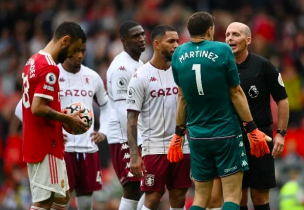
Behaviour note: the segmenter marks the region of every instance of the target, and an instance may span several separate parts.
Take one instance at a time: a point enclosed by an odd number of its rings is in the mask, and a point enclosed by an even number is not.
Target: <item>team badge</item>
[[[50,72],[46,75],[46,77],[45,78],[47,83],[51,84],[52,85],[56,83],[56,75],[54,73]]]
[[[123,88],[127,86],[127,80],[124,78],[119,78],[117,81],[117,85],[119,88]]]
[[[154,185],[154,175],[152,174],[146,174],[145,183],[145,185],[150,187]]]
[[[278,79],[278,83],[283,87],[285,87],[283,80],[280,73],[279,72]]]
[[[248,93],[251,98],[256,98],[259,94],[259,92],[255,85],[252,85],[249,90]]]
[[[90,83],[90,77],[86,75],[83,76],[85,84],[89,85]]]
[[[61,187],[64,188],[65,187],[65,183],[63,179],[62,179],[61,183]]]

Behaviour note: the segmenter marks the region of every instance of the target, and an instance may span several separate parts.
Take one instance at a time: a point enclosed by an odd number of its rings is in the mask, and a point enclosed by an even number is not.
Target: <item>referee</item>
[[[241,87],[246,95],[253,118],[256,123],[258,128],[268,136],[273,137],[273,133],[271,125],[273,123],[270,104],[270,96],[272,96],[278,107],[278,125],[277,130],[272,142],[267,142],[269,147],[272,152],[262,157],[258,158],[250,154],[250,147],[246,132],[243,130],[244,143],[247,153],[249,168],[244,174],[242,186],[243,190],[240,210],[247,210],[248,188],[250,188],[250,193],[255,210],[270,210],[269,201],[269,189],[276,187],[274,163],[274,158],[280,156],[283,150],[289,115],[289,105],[283,81],[279,72],[267,59],[257,55],[249,53],[247,48],[251,41],[251,32],[248,26],[242,23],[234,22],[229,25],[226,31],[226,43],[229,44],[234,54],[238,69],[241,82]]]

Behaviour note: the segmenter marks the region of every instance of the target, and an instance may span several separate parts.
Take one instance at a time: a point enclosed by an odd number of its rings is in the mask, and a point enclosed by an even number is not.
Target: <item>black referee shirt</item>
[[[246,59],[243,63],[237,65],[241,82],[241,86],[243,90],[246,95],[252,116],[254,120],[258,126],[265,126],[269,125],[273,123],[270,104],[270,94],[273,98],[276,102],[277,101],[287,98],[287,95],[282,78],[277,69],[273,66],[269,60],[260,56],[253,54],[249,53]]]

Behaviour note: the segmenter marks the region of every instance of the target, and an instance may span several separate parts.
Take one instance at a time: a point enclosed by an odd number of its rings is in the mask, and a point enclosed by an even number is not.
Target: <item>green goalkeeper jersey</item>
[[[229,87],[240,85],[238,71],[231,48],[225,43],[204,40],[200,42],[188,42],[178,47],[175,51],[172,60],[172,67],[174,79],[177,85],[182,89],[187,105],[187,126],[189,134],[192,139],[205,139],[225,138],[234,136],[240,134],[241,132],[237,116],[229,95]]]

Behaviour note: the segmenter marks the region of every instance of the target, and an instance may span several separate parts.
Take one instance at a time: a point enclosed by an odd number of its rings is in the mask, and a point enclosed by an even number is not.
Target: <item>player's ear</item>
[[[153,43],[155,49],[160,49],[160,41],[156,39],[155,39]]]
[[[71,38],[69,37],[71,36],[67,35],[63,37],[62,36],[61,43],[63,48],[69,45],[70,43]]]

